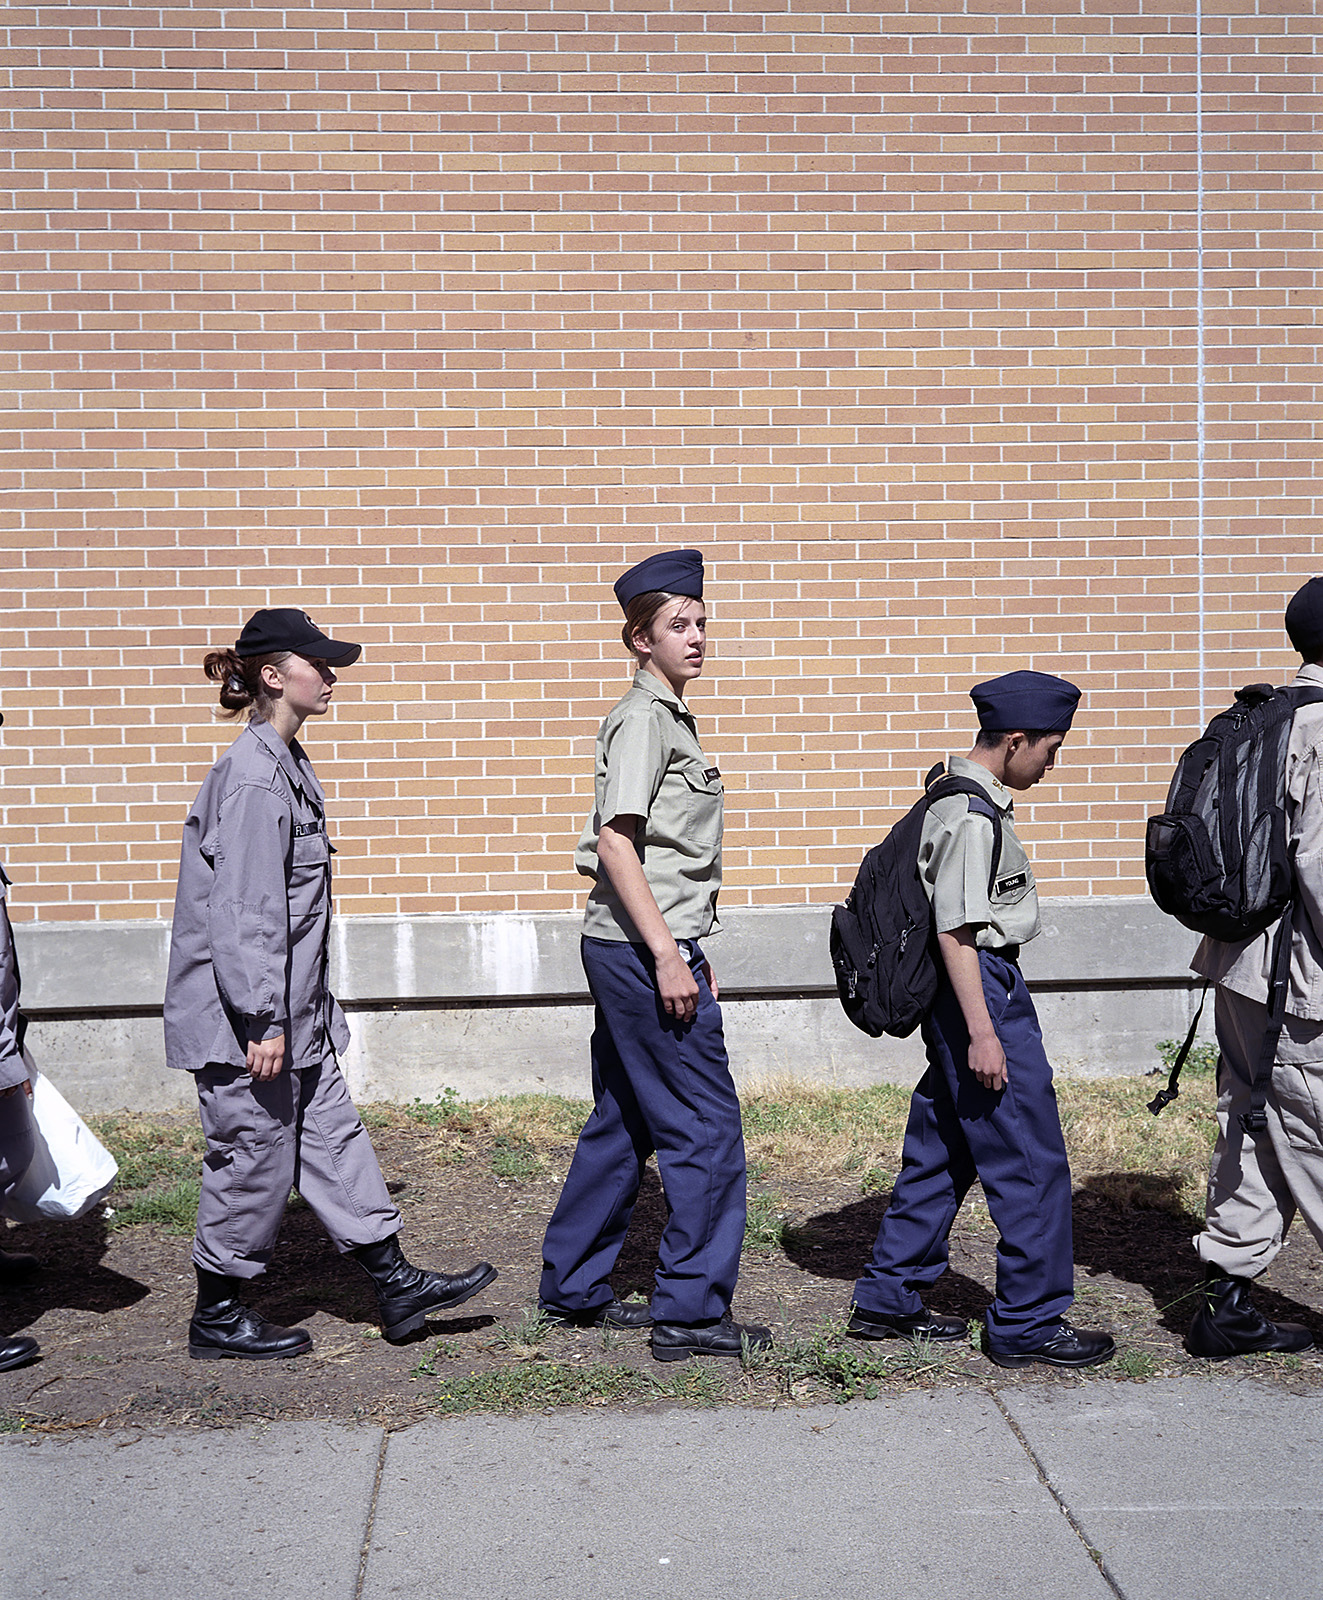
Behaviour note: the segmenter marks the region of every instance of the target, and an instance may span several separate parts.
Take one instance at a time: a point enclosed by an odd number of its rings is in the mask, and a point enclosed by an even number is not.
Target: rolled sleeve
[[[622,815],[645,817],[649,814],[666,765],[666,757],[658,718],[646,704],[624,717],[610,730],[604,743],[605,771],[598,800],[598,815],[603,826]]]
[[[969,811],[963,799],[949,810],[941,801],[930,813],[936,824],[926,835],[920,857],[920,871],[932,902],[936,932],[951,932],[967,925],[976,931],[993,921],[988,891],[993,845],[993,828],[989,818]]]
[[[290,842],[290,813],[287,803],[268,788],[245,783],[226,795],[220,807],[213,848],[214,879],[208,907],[208,940],[217,987],[229,1010],[245,1019],[250,1043],[279,1035],[287,1026],[285,991],[289,938],[285,864]]]

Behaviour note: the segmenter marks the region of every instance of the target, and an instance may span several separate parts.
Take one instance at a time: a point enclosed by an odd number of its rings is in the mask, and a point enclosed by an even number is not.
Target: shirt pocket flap
[[[697,793],[719,795],[723,793],[723,786],[720,771],[714,766],[706,767],[697,763],[681,768],[681,775],[688,786]]]
[[[1012,905],[1024,900],[1036,884],[1029,866],[999,869],[994,884],[992,898],[1000,905]]]
[[[329,840],[322,824],[295,824],[292,853],[293,866],[302,867],[324,864],[329,860],[330,850]]]

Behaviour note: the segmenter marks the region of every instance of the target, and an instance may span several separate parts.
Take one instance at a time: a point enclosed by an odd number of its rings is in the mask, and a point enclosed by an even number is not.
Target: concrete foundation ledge
[[[341,917],[332,928],[332,976],[355,1036],[343,1063],[355,1094],[364,1101],[433,1098],[449,1085],[466,1097],[531,1090],[586,1095],[592,1010],[579,960],[580,916]],[[156,1109],[193,1102],[192,1082],[164,1068],[159,1018],[169,946],[167,923],[27,923],[17,928],[33,1054],[71,1100],[85,1110]],[[1023,962],[1054,1061],[1062,1072],[1109,1074],[1148,1071],[1159,1063],[1155,1044],[1187,1027],[1196,985],[1188,967],[1196,939],[1140,897],[1044,900],[1042,936],[1024,949]],[[827,945],[829,906],[732,910],[705,944],[719,979],[731,1061],[742,1083],[782,1075],[843,1084],[915,1080],[924,1064],[919,1039],[872,1041],[850,1025],[837,1003]]]

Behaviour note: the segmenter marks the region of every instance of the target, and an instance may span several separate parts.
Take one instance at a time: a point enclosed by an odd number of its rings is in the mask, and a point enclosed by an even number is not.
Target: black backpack
[[[1293,717],[1299,706],[1323,700],[1323,691],[1254,683],[1238,691],[1233,705],[1213,718],[1203,735],[1181,755],[1170,787],[1165,811],[1148,820],[1144,869],[1155,904],[1191,930],[1229,943],[1249,939],[1281,920],[1274,946],[1265,1052],[1270,1072],[1284,1013],[1294,881],[1285,807],[1285,767]],[[1199,1013],[1174,1063],[1168,1086],[1148,1107],[1156,1114],[1178,1094],[1176,1083],[1199,1022]],[[1262,1061],[1255,1082],[1247,1132],[1261,1129],[1264,1080]]]
[[[866,853],[846,902],[833,909],[829,945],[840,1001],[851,1022],[870,1036],[908,1037],[932,1008],[938,985],[938,963],[930,905],[919,874],[918,859],[925,813],[935,801],[957,794],[968,795],[970,809],[991,818],[994,837],[991,877],[995,880],[1001,853],[1001,818],[984,789],[973,780],[946,775],[940,762],[927,774],[925,793],[883,840]]]

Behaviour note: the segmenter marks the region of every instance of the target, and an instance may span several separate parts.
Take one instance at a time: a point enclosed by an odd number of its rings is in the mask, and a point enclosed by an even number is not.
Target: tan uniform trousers
[[[1323,1245],[1323,1024],[1287,1015],[1266,1099],[1267,1132],[1245,1135],[1237,1118],[1251,1103],[1251,1082],[1267,1020],[1267,1006],[1219,985],[1216,990],[1216,1030],[1222,1057],[1218,1111],[1219,1130],[1209,1175],[1206,1229],[1193,1240],[1200,1259],[1235,1276],[1253,1278],[1263,1273],[1281,1248],[1297,1209],[1317,1240]]]
[[[204,1270],[244,1280],[261,1275],[270,1261],[291,1189],[297,1189],[341,1253],[393,1237],[401,1226],[400,1216],[390,1199],[375,1153],[334,1060],[296,1071],[284,1070],[273,1080],[254,1082],[243,1067],[211,1066],[196,1073],[202,1128],[207,1141],[193,1261]]]

